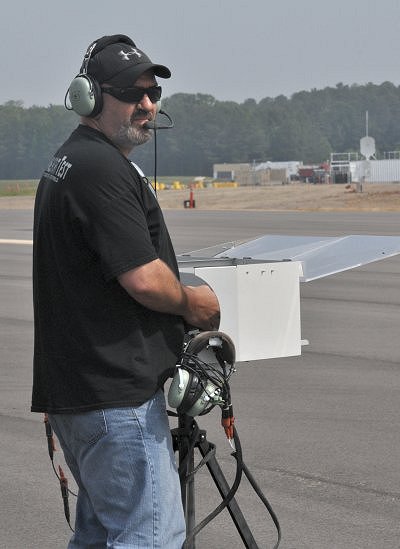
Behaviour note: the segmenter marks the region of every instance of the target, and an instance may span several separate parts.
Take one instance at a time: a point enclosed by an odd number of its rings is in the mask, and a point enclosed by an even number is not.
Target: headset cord
[[[155,195],[157,198],[157,130],[158,129],[154,128],[154,176],[154,189]]]
[[[63,501],[64,514],[69,527],[72,532],[75,532],[71,525],[70,519],[69,498],[69,493],[77,498],[77,494],[70,490],[68,486],[68,480],[63,471],[61,467],[62,466],[58,466],[59,472],[57,472],[54,462],[54,453],[56,449],[54,437],[52,428],[49,421],[47,412],[44,415],[44,420],[48,451],[52,466],[54,472],[59,481],[61,493]]]
[[[273,548],[273,549],[277,549],[280,544],[281,538],[281,529],[279,521],[276,514],[273,510],[271,505],[261,490],[254,478],[245,464],[241,458],[241,467],[246,477],[250,483],[256,493],[267,509],[276,528],[277,532],[277,541]],[[234,451],[231,455],[237,459],[239,458]]]
[[[68,480],[65,475],[60,465],[59,467],[59,479],[62,497],[63,501],[64,513],[68,525],[72,532],[75,532],[71,525],[70,520],[69,499],[69,495]]]
[[[242,472],[243,472],[256,493],[267,509],[276,528],[277,532],[277,541],[273,547],[273,549],[278,549],[281,541],[281,529],[279,521],[271,505],[262,492],[254,478],[245,464],[243,460],[242,451],[239,436],[236,427],[233,426],[233,438],[236,450],[231,454],[237,461],[236,475],[232,486],[219,506],[197,525],[192,531],[187,534],[183,548],[212,520],[226,507],[233,498],[241,482]],[[253,549],[258,549],[258,545],[257,547]],[[196,469],[197,472],[199,466]]]

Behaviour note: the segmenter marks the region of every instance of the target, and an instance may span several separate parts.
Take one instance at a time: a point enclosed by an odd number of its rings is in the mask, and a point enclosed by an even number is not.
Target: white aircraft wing
[[[237,244],[232,242],[191,252],[177,257],[179,262],[184,262],[196,258],[226,258],[259,261],[278,261],[289,260],[301,262],[303,274],[299,279],[303,282],[309,281],[327,276],[400,254],[400,236],[353,235],[332,237],[275,235],[264,235],[252,240]]]
[[[236,243],[231,242],[177,256],[178,264],[184,283],[193,283],[184,279],[189,277],[206,282],[213,288],[219,300],[221,312],[220,330],[228,334],[235,343],[238,361],[244,361],[301,355],[301,346],[307,343],[301,336],[300,294],[299,282],[310,281],[400,254],[400,236],[372,236],[356,235],[332,237],[266,235],[246,242]]]

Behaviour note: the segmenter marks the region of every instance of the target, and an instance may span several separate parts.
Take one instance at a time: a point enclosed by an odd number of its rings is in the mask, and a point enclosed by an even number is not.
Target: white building
[[[388,159],[378,160],[372,159],[370,160],[363,160],[352,162],[350,164],[351,180],[355,182],[386,183],[400,182],[400,159]]]

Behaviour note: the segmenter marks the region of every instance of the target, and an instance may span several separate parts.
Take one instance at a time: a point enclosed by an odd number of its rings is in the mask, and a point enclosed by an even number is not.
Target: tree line
[[[340,83],[335,86],[295,93],[289,98],[283,95],[273,98],[266,97],[258,102],[251,98],[241,103],[217,100],[212,95],[178,93],[164,99],[163,108],[174,119],[174,129],[157,131],[157,173],[163,175],[194,175],[211,176],[214,163],[228,163],[297,160],[306,163],[320,163],[329,159],[331,152],[353,152],[359,150],[359,140],[366,134],[365,113],[369,113],[369,135],[375,138],[378,155],[386,151],[400,150],[400,87],[388,82],[380,84],[346,85]],[[39,177],[56,150],[79,122],[79,117],[59,105],[24,107],[22,101],[10,101],[0,105],[0,179],[30,179]],[[131,157],[149,176],[154,172],[154,139],[147,144],[134,150]]]

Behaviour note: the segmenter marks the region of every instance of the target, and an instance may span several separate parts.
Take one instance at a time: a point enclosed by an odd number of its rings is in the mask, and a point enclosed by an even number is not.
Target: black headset
[[[175,373],[168,392],[168,403],[171,407],[176,408],[179,414],[186,414],[193,417],[208,412],[215,404],[223,405],[228,378],[234,369],[235,357],[235,348],[233,342],[226,334],[216,331],[201,332],[190,340],[184,350],[181,362]]]
[[[113,35],[111,36],[105,36],[96,41],[92,42],[88,47],[83,60],[79,73],[72,81],[65,95],[64,104],[67,109],[75,111],[78,115],[88,117],[95,117],[100,113],[103,107],[103,101],[101,89],[99,82],[87,72],[89,63],[92,57],[93,57],[108,46],[112,44],[121,42],[135,47],[136,45],[127,35]],[[67,96],[70,104],[67,104]]]

